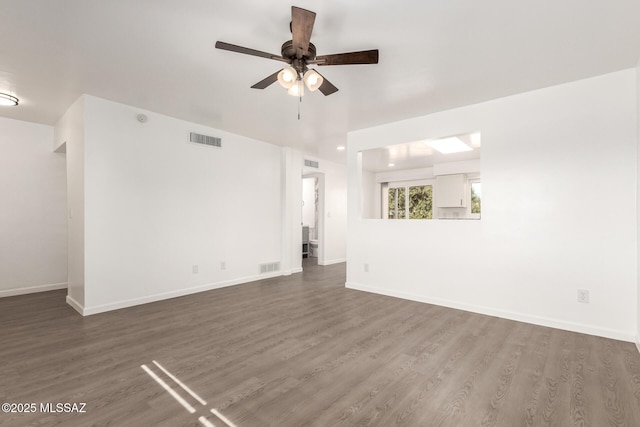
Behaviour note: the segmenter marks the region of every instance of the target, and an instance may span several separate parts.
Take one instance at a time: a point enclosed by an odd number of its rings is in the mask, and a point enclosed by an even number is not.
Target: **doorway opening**
[[[324,209],[324,175],[320,173],[313,173],[315,174],[303,175],[302,186],[302,256],[305,264],[313,263],[322,265],[324,260],[324,252],[323,248],[324,244],[324,217],[323,213]]]

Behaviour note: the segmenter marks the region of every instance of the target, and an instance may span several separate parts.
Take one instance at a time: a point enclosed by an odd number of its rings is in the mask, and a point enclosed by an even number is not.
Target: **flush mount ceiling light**
[[[449,154],[470,151],[473,149],[467,145],[458,138],[456,137],[449,137],[451,138],[446,138],[432,141],[424,142],[429,146],[434,149],[443,154]]]
[[[14,96],[4,93],[0,93],[0,106],[17,106],[19,102],[18,98]]]

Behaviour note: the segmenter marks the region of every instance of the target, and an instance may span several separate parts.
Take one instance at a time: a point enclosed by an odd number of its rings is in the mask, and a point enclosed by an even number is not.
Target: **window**
[[[425,139],[391,144],[362,150],[358,152],[357,164],[360,174],[359,178],[360,192],[360,215],[362,219],[461,219],[480,219],[480,189],[479,182],[481,174],[481,134],[478,130],[465,133],[446,135],[427,135],[429,130],[425,129]],[[471,187],[471,180],[477,180],[478,184],[474,186],[476,206],[472,214]],[[448,175],[457,175],[456,183],[448,185],[442,178]],[[453,144],[465,150],[455,150]]]
[[[432,203],[433,199],[432,194],[433,194],[431,185],[426,185],[420,186],[409,187],[409,219],[432,219],[433,215]]]
[[[403,187],[398,188],[388,188],[388,204],[389,202],[388,217],[390,219],[401,219],[406,217],[406,200],[405,193],[406,189]]]
[[[400,186],[388,188],[388,214],[386,217],[390,219],[433,219],[433,192],[432,185],[415,185],[413,186]]]
[[[470,189],[471,187],[470,195],[470,199],[471,216],[475,218],[475,217],[479,218],[481,213],[481,183],[479,179],[470,180]]]

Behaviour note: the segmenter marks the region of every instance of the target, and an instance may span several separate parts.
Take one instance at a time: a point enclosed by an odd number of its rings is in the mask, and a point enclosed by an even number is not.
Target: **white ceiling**
[[[301,107],[302,120],[297,121],[298,101],[276,84],[260,91],[249,87],[282,67],[280,62],[214,49],[217,40],[278,54],[282,43],[289,39],[290,1],[217,0],[0,0],[0,90],[20,97],[21,106],[1,109],[0,116],[53,125],[76,98],[85,93],[270,142],[294,147],[330,160],[343,161],[345,154],[335,148],[346,143],[346,132],[632,67],[640,56],[640,0],[540,0],[533,2],[506,0],[483,0],[325,1],[297,0],[294,5],[317,12],[312,38],[319,55],[375,48],[380,49],[380,64],[322,67],[320,72],[341,90],[327,97],[318,92],[305,94]]]
[[[423,140],[391,145],[374,149],[364,150],[362,153],[362,169],[371,172],[386,172],[413,169],[420,169],[432,167],[436,164],[481,159],[481,135],[478,131],[477,138],[472,138],[471,134],[453,135],[470,148],[470,151],[442,154],[427,144],[434,140]]]

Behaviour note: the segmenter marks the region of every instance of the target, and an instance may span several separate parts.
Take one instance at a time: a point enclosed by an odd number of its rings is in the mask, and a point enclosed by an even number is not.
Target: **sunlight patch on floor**
[[[144,364],[140,367],[191,414],[196,414],[197,410],[184,398],[157,374]],[[154,359],[152,362],[164,375],[170,379],[179,387],[187,393],[204,408],[208,403],[170,372]],[[226,424],[227,427],[238,427],[215,408],[210,408],[210,413]],[[205,427],[216,427],[211,421],[204,416],[199,416],[198,421]]]

